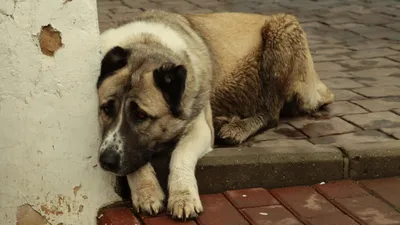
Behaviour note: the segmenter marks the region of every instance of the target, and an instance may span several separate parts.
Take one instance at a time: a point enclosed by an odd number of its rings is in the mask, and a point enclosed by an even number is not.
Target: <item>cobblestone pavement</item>
[[[98,0],[99,22],[101,30],[129,21],[130,17],[141,11],[154,8],[187,13],[201,13],[223,11],[236,11],[269,14],[285,12],[296,15],[307,33],[315,64],[321,78],[336,93],[336,101],[317,117],[283,120],[280,126],[256,137],[244,144],[249,146],[280,145],[280,139],[306,139],[313,144],[332,145],[341,145],[345,143],[373,142],[400,139],[400,4],[400,0],[382,0],[378,1],[368,0],[325,0],[321,1],[313,0],[215,0]],[[293,141],[286,143],[296,145],[301,142]]]
[[[391,178],[357,181],[345,180],[311,186],[299,186],[267,190],[260,188],[234,190],[218,194],[202,195],[201,199],[205,210],[198,219],[184,222],[177,222],[170,219],[168,215],[164,213],[156,217],[134,216],[128,208],[115,208],[104,211],[99,216],[99,225],[197,225],[298,225],[302,224],[313,225],[400,225],[400,179],[396,177]]]

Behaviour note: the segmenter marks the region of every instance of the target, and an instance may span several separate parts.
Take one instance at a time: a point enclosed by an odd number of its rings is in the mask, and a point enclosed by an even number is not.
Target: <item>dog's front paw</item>
[[[168,210],[172,217],[176,219],[180,219],[184,220],[198,217],[198,214],[202,212],[203,211],[203,207],[198,194],[197,191],[190,190],[188,189],[189,190],[185,190],[175,191],[171,192],[168,201]]]
[[[132,189],[132,202],[134,207],[137,212],[146,213],[150,215],[156,215],[162,211],[164,207],[163,205],[165,197],[165,196],[162,189],[161,188],[158,183],[150,182],[148,183],[141,183],[143,184],[137,186],[133,191]]]
[[[223,140],[226,144],[237,145],[235,144],[240,144],[246,140],[249,135],[246,132],[240,125],[241,124],[236,122],[232,122],[230,123],[224,124],[221,128],[218,133],[219,138]]]

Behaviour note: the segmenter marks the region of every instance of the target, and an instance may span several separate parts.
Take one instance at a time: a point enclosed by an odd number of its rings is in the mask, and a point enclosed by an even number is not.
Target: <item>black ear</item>
[[[187,73],[186,68],[182,65],[176,65],[172,63],[166,63],[159,68],[154,71],[153,74],[155,82],[158,87],[162,92],[165,99],[169,105],[171,111],[174,116],[179,116],[181,100],[184,92],[185,88]]]
[[[118,46],[116,46],[107,52],[107,53],[103,58],[101,62],[101,68],[100,75],[97,82],[97,88],[100,88],[99,87],[104,80],[109,76],[113,74],[113,72],[126,66],[130,52],[128,50]]]

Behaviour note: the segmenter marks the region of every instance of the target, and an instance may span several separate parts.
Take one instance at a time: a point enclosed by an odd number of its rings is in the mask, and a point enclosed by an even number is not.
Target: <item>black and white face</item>
[[[102,70],[97,85],[100,109],[99,118],[102,130],[102,140],[99,152],[99,163],[104,170],[120,175],[126,175],[133,172],[151,160],[153,154],[162,150],[165,144],[174,140],[183,130],[187,124],[186,120],[180,118],[180,103],[185,88],[186,70],[184,66],[170,63],[168,59],[160,57],[152,60],[145,60],[138,64],[128,62],[139,57],[130,57],[131,53],[119,46],[109,51],[102,60]]]

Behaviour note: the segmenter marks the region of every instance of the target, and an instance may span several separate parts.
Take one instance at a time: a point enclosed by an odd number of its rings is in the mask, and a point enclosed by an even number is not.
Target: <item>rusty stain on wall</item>
[[[44,225],[48,224],[48,223],[47,219],[40,214],[40,213],[33,209],[31,205],[27,204],[23,205],[22,205],[17,208],[17,215],[16,213],[17,220],[16,225]]]
[[[79,185],[77,187],[76,185],[73,189],[74,195],[77,196],[77,193],[81,188],[83,186]]]
[[[42,211],[47,215],[58,215],[56,216],[64,214],[62,211],[58,210],[58,208],[54,206],[50,207],[46,206],[48,205],[42,204],[40,207],[41,211]]]
[[[42,53],[48,56],[54,56],[54,54],[57,50],[63,46],[62,42],[61,33],[54,28],[49,24],[47,25],[42,27],[39,37],[40,48],[41,48]]]

